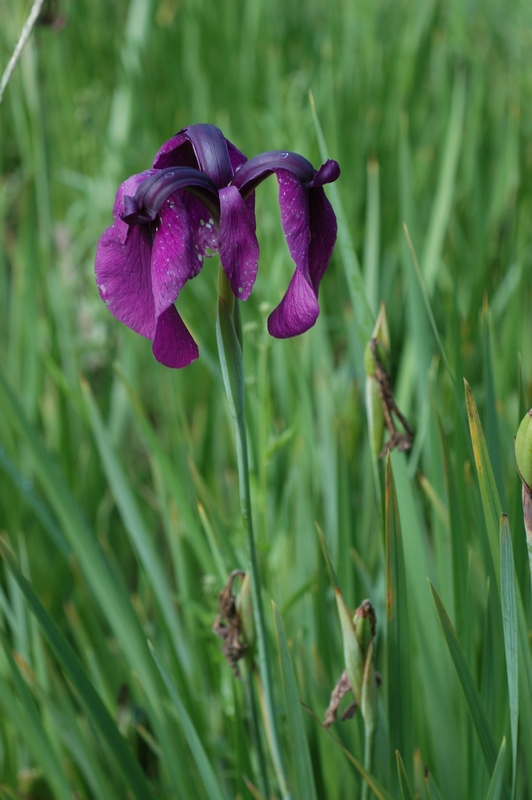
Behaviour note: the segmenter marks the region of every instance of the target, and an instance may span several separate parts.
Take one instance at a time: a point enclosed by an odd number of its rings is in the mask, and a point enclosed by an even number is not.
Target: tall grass
[[[58,0],[36,28],[0,104],[0,527],[4,560],[0,585],[0,797],[53,798],[275,798],[281,796],[253,666],[235,680],[212,631],[219,592],[231,570],[247,566],[232,429],[215,349],[216,265],[212,260],[181,294],[178,305],[200,346],[200,359],[182,372],[169,371],[154,362],[149,344],[113,320],[97,295],[92,267],[97,238],[109,223],[117,183],[149,166],[159,145],[187,123],[211,122],[248,155],[282,147],[302,153],[319,166],[325,148],[342,166],[341,180],[327,190],[340,219],[339,241],[320,294],[321,315],[315,328],[297,340],[273,341],[264,321],[288,284],[292,267],[281,232],[274,181],[256,192],[261,259],[256,287],[242,310],[252,502],[287,797],[343,800],[363,794],[364,727],[359,713],[325,732],[319,723],[345,665],[333,581],[353,609],[369,596],[377,613],[378,726],[368,784],[376,797],[528,798],[532,779],[532,686],[530,578],[512,439],[532,401],[531,229],[532,207],[532,8],[524,2],[374,2],[151,0]],[[366,423],[363,353],[381,300],[386,304],[391,340],[391,376],[397,402],[415,431],[413,450],[374,464]],[[3,0],[0,67],[8,62],[30,7]],[[254,693],[260,730],[254,729],[250,703]]]

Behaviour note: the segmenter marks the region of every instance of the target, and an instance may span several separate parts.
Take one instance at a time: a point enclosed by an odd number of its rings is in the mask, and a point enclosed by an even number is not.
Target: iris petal
[[[169,368],[181,368],[187,366],[198,358],[199,353],[197,345],[174,306],[172,304],[158,319],[152,347],[153,354],[158,361]]]
[[[148,338],[153,338],[156,325],[156,318],[152,287],[151,271],[152,225],[135,226],[130,228],[126,240],[122,243],[120,233],[117,229],[118,223],[114,223],[100,238],[96,254],[95,267],[97,284],[100,295],[111,313],[120,321],[138,333]]]
[[[151,266],[152,284],[156,316],[160,316],[167,308],[175,302],[179,293],[194,271],[192,239],[189,217],[185,207],[176,195],[164,204],[160,213],[160,220],[154,240],[151,258]]]
[[[337,224],[335,215],[330,203],[321,187],[309,189],[309,219],[310,235],[309,258],[309,277],[317,295],[320,282],[327,268],[335,245],[337,232]]]
[[[220,218],[219,240],[220,258],[224,269],[229,279],[233,293],[241,300],[246,300],[249,296],[254,284],[257,272],[259,253],[259,248],[255,232],[256,223],[254,213],[242,198],[237,188],[232,185],[219,191],[221,213]]]
[[[319,314],[319,305],[314,291],[300,270],[296,269],[286,293],[281,302],[268,317],[268,330],[271,335],[277,338],[286,338],[298,335],[305,332],[314,325]]]

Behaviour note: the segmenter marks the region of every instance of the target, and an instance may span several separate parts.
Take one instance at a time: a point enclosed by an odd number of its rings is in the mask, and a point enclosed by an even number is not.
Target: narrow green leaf
[[[149,643],[151,654],[166,686],[171,699],[174,705],[177,716],[182,726],[186,738],[197,766],[210,800],[227,800],[220,786],[218,779],[210,762],[191,718],[186,710],[176,687],[161,661],[153,646]]]
[[[504,775],[506,763],[506,739],[503,738],[501,746],[489,786],[488,792],[486,796],[486,800],[499,800],[503,797],[504,785]]]
[[[125,741],[119,732],[114,721],[81,667],[74,654],[54,621],[49,615],[26,579],[22,574],[11,552],[4,542],[0,540],[0,552],[23,594],[32,612],[35,616],[49,644],[76,690],[81,701],[92,720],[109,747],[109,751],[125,781],[133,794],[139,800],[154,800],[154,796],[139,765],[130,752]]]
[[[189,673],[191,669],[190,661],[180,620],[177,614],[172,591],[161,560],[154,546],[153,537],[149,534],[122,466],[111,444],[111,436],[105,426],[88,385],[83,382],[83,392],[89,419],[102,464],[131,542],[146,573],[173,641],[174,647],[184,670]]]
[[[338,220],[338,242],[354,312],[362,350],[370,339],[375,322],[375,318],[368,300],[360,265],[349,232],[350,228],[348,224],[341,197],[336,184],[332,183],[326,187]],[[310,103],[321,156],[323,160],[329,158],[325,141],[317,114],[312,94],[310,94]]]
[[[272,603],[274,612],[279,658],[287,718],[289,742],[292,753],[292,760],[295,791],[293,796],[310,800],[317,800],[312,764],[302,716],[295,675],[281,617],[278,608]]]
[[[3,708],[6,716],[16,721],[18,731],[32,756],[43,771],[60,800],[71,800],[72,793],[70,788],[62,765],[43,726],[36,704],[26,683],[23,679],[13,657],[9,643],[1,635],[2,645],[13,677],[15,693],[4,678],[0,683],[0,704]]]
[[[480,488],[482,503],[491,553],[496,572],[497,581],[500,577],[499,568],[499,550],[498,541],[499,521],[502,509],[498,492],[476,404],[469,384],[464,379],[467,412],[477,474]]]
[[[519,707],[518,640],[518,627],[516,593],[515,574],[511,534],[507,517],[502,514],[500,527],[501,565],[501,591],[503,626],[508,684],[510,715],[510,722],[512,749],[512,785],[515,787],[517,758],[517,746]]]
[[[413,721],[414,715],[411,672],[410,667],[412,655],[408,603],[408,592],[401,526],[391,459],[388,457],[386,463],[385,494],[386,585],[387,629],[386,643],[387,657],[387,693],[390,746],[392,753],[397,750],[411,760],[413,748],[412,744],[413,736],[412,724],[405,725],[404,720],[408,717]]]
[[[310,714],[314,718],[318,724],[327,734],[355,768],[361,776],[366,782],[368,786],[379,800],[394,800],[393,796],[387,790],[372,774],[366,771],[362,765],[332,734],[321,722],[310,708],[303,704],[303,706]]]
[[[448,227],[454,192],[456,173],[462,140],[462,132],[464,116],[466,95],[466,85],[465,76],[462,72],[458,72],[455,77],[448,130],[443,157],[441,164],[437,189],[431,212],[428,230],[423,250],[421,262],[423,266],[423,272],[429,296],[432,294],[439,268],[444,240]]]
[[[415,800],[415,796],[410,786],[402,758],[398,750],[396,750],[395,753],[397,765],[399,785],[401,794],[401,800]]]
[[[429,586],[437,615],[467,703],[468,707],[481,747],[489,774],[492,774],[497,757],[497,753],[488,718],[479,693],[457,637],[440,597],[433,585],[429,579]]]

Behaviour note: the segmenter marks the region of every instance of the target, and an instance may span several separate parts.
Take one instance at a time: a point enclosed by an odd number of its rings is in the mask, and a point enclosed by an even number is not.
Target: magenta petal
[[[173,304],[158,318],[152,349],[155,358],[164,365],[171,368],[181,368],[187,366],[198,358],[199,352],[197,345],[185,325]]]
[[[192,145],[184,131],[180,131],[169,140],[162,145],[155,157],[153,163],[153,167],[159,169],[175,166],[185,166],[197,168],[198,164]]]
[[[308,275],[308,252],[310,240],[309,213],[307,191],[297,177],[285,170],[278,170],[277,175],[279,190],[279,201],[281,212],[281,222],[291,256],[298,268]]]
[[[110,311],[116,318],[136,332],[148,338],[153,338],[155,333],[156,319],[151,276],[151,245],[149,225],[135,226],[130,228],[126,239],[123,244],[117,232],[117,222],[103,233],[98,244],[95,263],[96,280],[100,295]]]
[[[116,235],[122,244],[126,241],[130,226],[120,218],[125,212],[125,203],[124,199],[126,196],[130,197],[134,196],[140,184],[147,178],[155,174],[156,170],[151,169],[139,174],[136,174],[130,177],[124,182],[118,188],[113,209],[113,213],[115,221],[115,227]]]
[[[306,331],[314,325],[319,314],[319,305],[314,291],[303,275],[300,270],[296,269],[286,293],[281,302],[268,318],[268,330],[271,335],[277,338],[286,338],[298,335]]]
[[[242,198],[237,188],[233,186],[229,186],[220,190],[220,219],[219,238],[220,258],[224,269],[229,279],[233,293],[241,300],[245,300],[249,297],[256,278],[259,254],[259,248],[255,232],[256,223],[253,210]]]
[[[187,211],[178,196],[172,196],[162,207],[160,213],[160,220],[154,240],[151,261],[151,273],[156,316],[158,317],[170,306],[174,303],[179,293],[193,272],[193,253],[189,217]]]
[[[335,215],[330,203],[321,187],[309,189],[309,220],[311,237],[309,251],[309,275],[314,289],[317,295],[320,282],[327,268],[335,245],[337,232],[337,224]]]

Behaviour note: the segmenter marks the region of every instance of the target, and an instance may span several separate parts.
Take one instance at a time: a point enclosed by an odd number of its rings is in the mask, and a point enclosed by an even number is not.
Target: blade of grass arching
[[[338,241],[356,321],[362,353],[366,343],[370,340],[375,323],[375,319],[368,301],[359,262],[349,233],[349,228],[339,191],[335,183],[328,185],[327,190],[336,214],[338,223]],[[309,93],[310,105],[321,157],[324,161],[329,158],[325,141],[317,113],[312,93]]]
[[[499,521],[502,510],[501,504],[478,412],[472,392],[468,383],[464,379],[467,412],[475,462],[481,495],[482,503],[492,560],[496,573],[496,580],[500,581],[500,564],[498,535],[499,531]]]
[[[277,607],[272,602],[275,622],[280,667],[287,720],[287,730],[292,756],[290,760],[293,766],[294,797],[312,800],[317,800],[317,797],[310,754],[304,726],[294,671],[282,620]]]
[[[401,800],[415,800],[415,796],[409,784],[408,777],[400,753],[397,749],[395,752],[397,766],[399,786],[401,794]]]
[[[138,763],[133,757],[109,713],[91,684],[58,627],[39,600],[28,582],[21,573],[13,555],[4,542],[0,540],[0,552],[7,566],[14,577],[52,650],[75,688],[79,698],[94,724],[110,748],[109,752],[121,774],[134,796],[140,800],[154,800],[154,796]]]
[[[131,542],[147,575],[172,639],[175,651],[185,672],[190,674],[191,668],[186,642],[173,600],[172,593],[165,570],[153,544],[153,538],[149,535],[136,501],[123,469],[110,443],[110,438],[88,385],[83,383],[83,392],[89,420],[104,470]]]
[[[506,762],[506,740],[504,737],[501,746],[492,776],[486,797],[486,800],[500,800],[504,795],[504,777]]]
[[[501,593],[503,624],[509,699],[511,740],[512,746],[512,786],[515,787],[517,758],[517,746],[519,707],[518,641],[518,630],[515,573],[511,535],[507,517],[503,513],[501,517],[500,530],[501,565]]]
[[[6,680],[0,681],[0,704],[4,709],[5,716],[16,723],[17,730],[32,756],[40,767],[61,800],[70,800],[72,793],[63,767],[42,724],[36,703],[26,683],[23,679],[12,655],[10,645],[2,635],[1,639],[5,655],[10,668],[14,684],[14,689],[9,687]]]
[[[187,741],[208,794],[209,800],[228,800],[221,788],[215,772],[210,762],[191,718],[187,712],[176,687],[165,668],[153,646],[149,643],[151,654],[165,684],[169,695],[174,705],[175,711],[181,724]]]
[[[413,721],[415,717],[411,670],[412,651],[408,605],[408,594],[401,526],[391,460],[388,455],[386,462],[385,497],[386,582],[386,606],[387,610],[386,629],[387,673],[386,684],[390,759],[396,751],[404,753],[409,762],[413,751]],[[391,773],[394,777],[393,763],[390,763]],[[397,785],[394,779],[394,794],[397,790]]]
[[[497,753],[488,718],[479,693],[457,637],[440,597],[433,585],[429,579],[429,586],[437,616],[445,638],[449,652],[453,661],[482,750],[488,771],[491,777],[497,758]]]
[[[429,297],[432,295],[438,272],[444,240],[448,227],[454,192],[457,167],[459,159],[465,108],[466,92],[465,74],[460,70],[455,76],[449,123],[443,158],[441,164],[436,193],[431,212],[428,230],[423,249],[421,261],[424,279]]]

